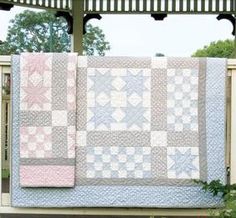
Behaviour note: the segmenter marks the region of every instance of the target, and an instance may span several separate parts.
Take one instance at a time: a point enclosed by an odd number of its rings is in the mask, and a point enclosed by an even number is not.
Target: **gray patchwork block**
[[[182,58],[174,57],[169,57],[167,60],[167,68],[172,69],[170,68],[177,69],[198,69],[199,67],[199,59],[197,58],[190,58],[188,57],[184,58],[180,57]]]
[[[206,152],[207,154],[206,137],[206,113],[205,109],[206,105],[206,95],[205,97],[206,89],[206,71],[207,63],[206,59],[201,58],[199,62],[200,63],[199,70],[199,87],[198,91],[199,95],[198,104],[198,110],[199,116],[198,114],[199,132],[199,144],[200,148],[199,151],[200,171],[200,176],[201,180],[206,181],[207,179],[207,165],[208,167]]]
[[[198,132],[186,131],[182,132],[168,131],[167,138],[167,145],[170,147],[198,147],[199,145],[199,134]]]
[[[99,147],[105,146],[109,147],[113,146],[126,147],[141,147],[150,146],[150,132],[136,131],[90,131],[88,132],[87,133],[87,146],[92,146]]]
[[[77,130],[80,131],[84,131],[86,130],[87,118],[87,73],[86,68],[78,68],[77,73],[77,84],[76,95],[77,99],[76,110],[76,120]]]
[[[61,158],[62,157],[66,158],[67,156],[67,127],[52,127],[52,141],[53,149],[52,147],[53,153],[53,157]]]
[[[57,53],[53,54],[52,67],[52,110],[66,110],[67,108],[67,60],[67,54],[55,54]]]
[[[151,68],[151,58],[135,57],[136,58],[128,57],[105,57],[93,56],[89,56],[88,59],[88,67],[93,68]]]
[[[76,182],[77,180],[79,183],[82,178],[86,178],[87,167],[86,158],[86,149],[87,151],[86,147],[76,147],[75,153],[76,167],[76,173],[75,171],[76,175],[75,174],[76,178]]]
[[[167,148],[165,147],[153,147],[152,150],[151,164],[152,170],[152,178],[165,179],[167,179]]]
[[[68,111],[67,116],[68,127],[69,126],[75,126],[76,124],[76,112],[74,111]]]
[[[167,93],[166,89],[167,85],[167,73],[166,69],[152,69],[151,74],[151,130],[153,131],[162,130],[166,130],[167,128],[167,120],[166,116],[167,112],[166,113],[167,105]]]
[[[20,114],[21,126],[51,126],[52,124],[52,118],[51,111],[21,111]]]

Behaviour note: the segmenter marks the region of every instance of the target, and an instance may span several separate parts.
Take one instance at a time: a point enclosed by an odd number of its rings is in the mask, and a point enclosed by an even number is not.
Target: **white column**
[[[84,8],[84,1],[82,0],[72,0],[72,10],[73,22],[73,26],[72,45],[72,49],[70,49],[74,52],[78,52],[80,56],[83,52],[83,47],[82,43],[83,37],[83,26]]]

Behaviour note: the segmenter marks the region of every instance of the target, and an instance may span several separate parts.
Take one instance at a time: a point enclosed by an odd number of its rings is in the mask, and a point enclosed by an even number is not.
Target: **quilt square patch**
[[[87,147],[87,153],[86,157],[87,165],[87,178],[151,178],[151,147]]]
[[[180,131],[198,131],[198,75],[198,71],[195,69],[168,69],[167,72],[167,126],[169,130]]]
[[[116,131],[120,130],[135,131],[146,131],[150,130],[150,69],[126,69],[92,68],[88,68],[87,85],[87,130],[90,131],[96,130],[101,131],[110,131],[108,130]]]
[[[195,147],[168,147],[167,150],[167,164],[168,172],[167,170],[168,178],[173,179],[199,179],[199,148]]]
[[[21,127],[20,132],[20,157],[23,158],[48,158],[52,157],[52,131],[51,127]]]

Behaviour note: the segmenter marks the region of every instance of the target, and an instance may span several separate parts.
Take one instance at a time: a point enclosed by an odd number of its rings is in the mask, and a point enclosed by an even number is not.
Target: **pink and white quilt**
[[[76,80],[76,73],[77,55],[73,53],[68,54],[44,53],[23,53],[20,57],[20,185],[24,187],[69,187],[74,186],[75,174],[75,132]]]

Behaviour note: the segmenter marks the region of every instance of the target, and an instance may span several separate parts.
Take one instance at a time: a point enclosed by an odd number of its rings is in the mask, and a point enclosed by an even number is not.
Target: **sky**
[[[102,15],[102,19],[99,21],[94,19],[89,22],[92,24],[98,26],[105,32],[106,40],[110,42],[111,50],[105,54],[107,55],[116,56],[153,56],[157,53],[162,53],[166,56],[191,56],[196,50],[213,41],[222,40],[229,38],[233,40],[232,31],[232,26],[230,22],[225,20],[218,21],[215,15],[170,15],[162,21],[156,21],[149,15]],[[0,40],[4,40],[6,36],[9,21],[18,13],[22,12],[26,8],[18,7],[14,7],[10,12],[0,11]]]

